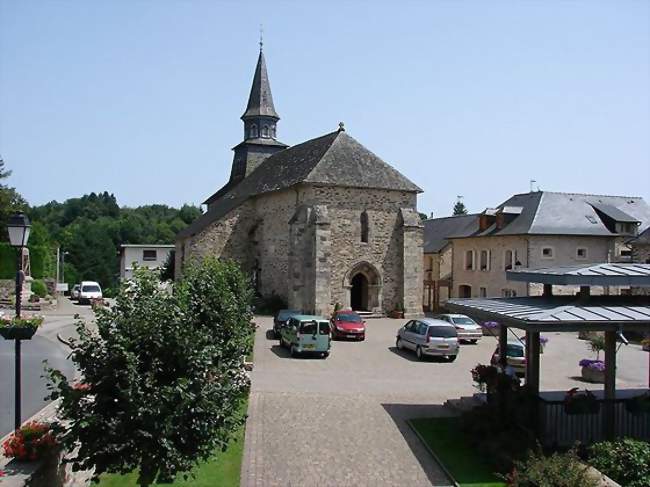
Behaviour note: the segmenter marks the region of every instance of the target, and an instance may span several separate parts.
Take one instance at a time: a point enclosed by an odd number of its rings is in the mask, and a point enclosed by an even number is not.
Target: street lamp
[[[31,226],[28,217],[22,213],[11,215],[7,227],[11,246],[18,248],[18,255],[16,281],[16,303],[15,312],[16,318],[20,318],[21,312],[22,289],[24,280],[24,273],[22,268],[23,258],[23,249],[27,244],[29,237]],[[18,430],[21,424],[21,361],[20,357],[21,351],[21,338],[16,336],[15,341],[15,429]]]

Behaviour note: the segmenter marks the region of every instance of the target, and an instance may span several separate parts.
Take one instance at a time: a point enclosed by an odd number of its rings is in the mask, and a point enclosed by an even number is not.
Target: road
[[[87,306],[79,306],[71,302],[66,298],[61,298],[57,310],[42,312],[46,320],[31,340],[23,341],[21,345],[22,397],[22,420],[24,421],[40,410],[48,402],[44,399],[47,394],[46,381],[44,377],[44,359],[52,367],[59,369],[69,378],[74,377],[74,366],[68,357],[69,349],[57,339],[57,332],[65,339],[76,335],[74,314],[78,314],[86,320],[93,320],[92,310]],[[14,429],[14,356],[14,341],[0,340],[0,390],[4,392],[0,396],[0,437]]]
[[[405,423],[405,419],[450,414],[442,405],[446,400],[476,393],[469,371],[478,363],[488,363],[496,345],[494,337],[484,337],[477,345],[462,345],[459,358],[454,362],[417,361],[413,353],[396,351],[395,332],[405,320],[369,319],[366,342],[334,342],[328,359],[293,358],[268,336],[273,320],[258,316],[252,377],[242,472],[242,487],[298,486],[307,485],[347,487],[376,486],[442,486],[450,483]],[[573,387],[603,390],[603,385],[586,383],[581,380],[578,363],[581,358],[595,358],[584,343],[572,333],[551,333],[541,361],[541,386],[543,391],[557,391],[561,394]],[[648,356],[636,344],[619,349],[617,388],[641,388],[648,384]]]

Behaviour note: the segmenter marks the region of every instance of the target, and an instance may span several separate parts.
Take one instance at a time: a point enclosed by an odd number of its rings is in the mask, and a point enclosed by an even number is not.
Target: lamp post
[[[15,312],[16,318],[21,318],[21,310],[22,290],[24,279],[24,273],[22,268],[23,256],[23,249],[27,244],[31,226],[28,217],[22,213],[11,215],[7,227],[11,246],[16,247],[18,251],[16,282],[16,301]],[[19,430],[21,423],[21,338],[17,337],[15,339],[15,429]]]

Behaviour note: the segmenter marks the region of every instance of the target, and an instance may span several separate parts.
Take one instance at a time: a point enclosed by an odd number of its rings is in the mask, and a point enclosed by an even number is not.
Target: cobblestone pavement
[[[241,484],[246,487],[359,486],[449,486],[449,481],[424,449],[406,424],[405,419],[448,414],[442,407],[444,400],[474,393],[469,370],[478,363],[488,363],[497,342],[491,337],[486,337],[476,345],[463,345],[458,359],[453,363],[419,362],[409,352],[397,352],[394,347],[395,332],[405,321],[387,319],[369,320],[366,342],[334,342],[330,358],[292,358],[270,338],[271,318],[259,317],[256,337],[252,388],[249,406]],[[574,334],[549,334],[549,343],[542,358],[541,389],[565,391],[574,386],[595,390],[603,386],[582,383],[575,376],[579,375],[578,360],[591,355],[584,342],[576,339]],[[636,345],[619,350],[619,387],[640,387],[647,383],[647,355]]]

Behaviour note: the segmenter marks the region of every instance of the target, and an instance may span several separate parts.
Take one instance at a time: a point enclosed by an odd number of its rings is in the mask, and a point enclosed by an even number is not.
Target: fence
[[[614,433],[616,437],[629,437],[640,439],[650,440],[650,410],[637,410],[630,412],[630,399],[597,400],[597,412],[567,413],[564,401],[549,401],[540,398],[540,436],[544,446],[571,446],[577,441],[588,444],[606,439],[604,423],[607,407],[610,403],[614,410]]]

